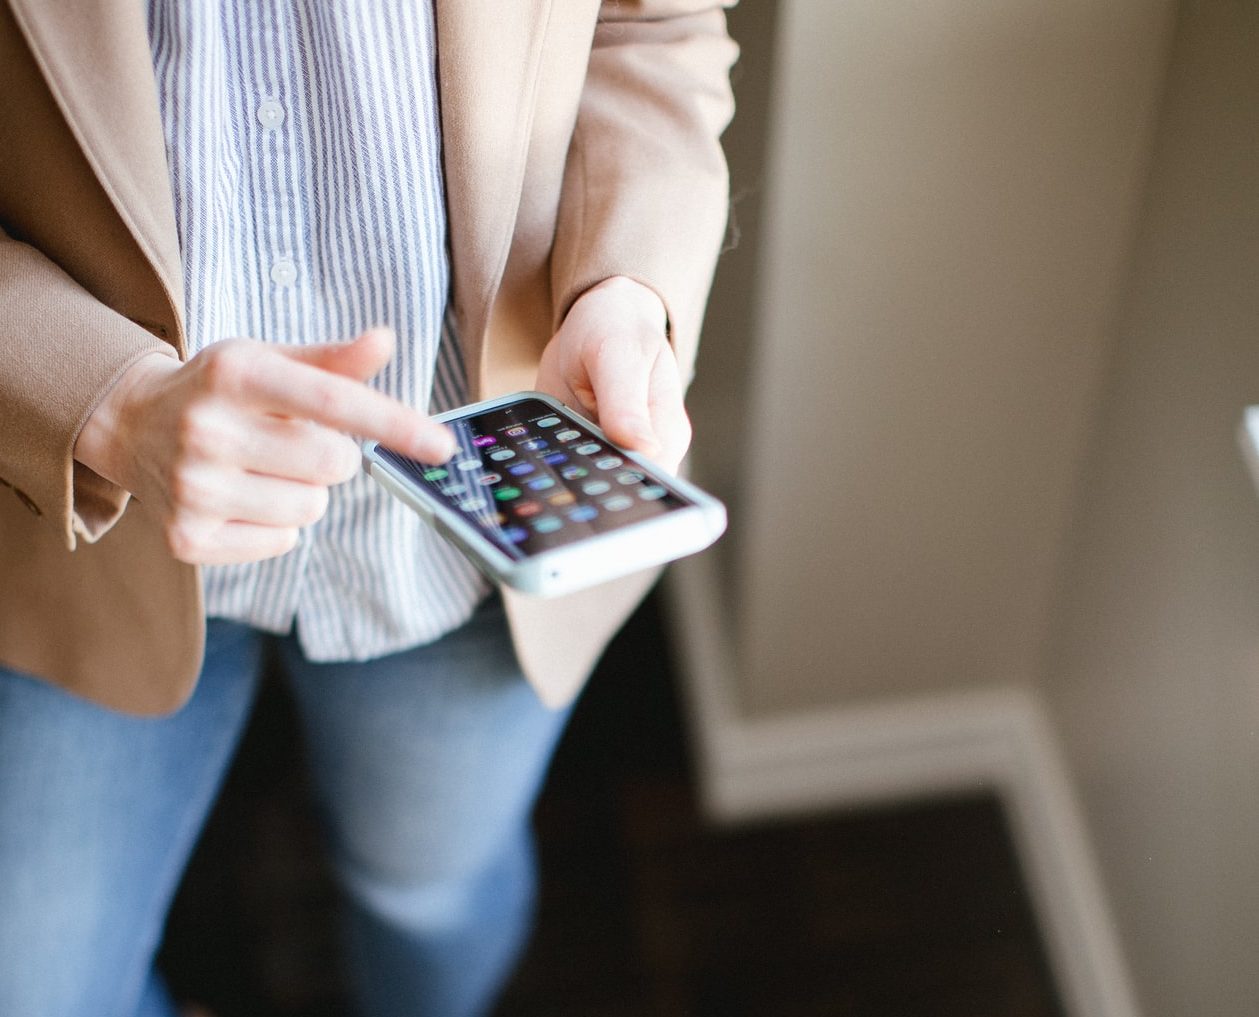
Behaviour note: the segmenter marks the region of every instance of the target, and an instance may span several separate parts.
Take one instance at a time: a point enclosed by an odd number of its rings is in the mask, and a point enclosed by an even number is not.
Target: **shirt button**
[[[294,284],[298,276],[297,268],[293,261],[288,259],[283,259],[274,263],[270,270],[270,277],[273,283],[282,287],[288,287]]]
[[[256,113],[257,118],[264,128],[273,131],[278,130],[283,124],[286,114],[285,110],[280,102],[269,100],[261,103],[258,107]]]

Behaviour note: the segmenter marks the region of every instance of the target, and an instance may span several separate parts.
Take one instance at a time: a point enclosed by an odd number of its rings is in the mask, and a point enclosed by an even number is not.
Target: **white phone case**
[[[511,558],[462,515],[404,473],[396,464],[381,455],[376,441],[363,444],[364,467],[370,476],[428,521],[476,564],[490,579],[521,591],[545,597],[566,594],[704,550],[719,537],[726,527],[726,510],[718,500],[667,472],[636,453],[616,447],[598,427],[554,398],[538,392],[522,392],[458,408],[433,418],[447,422],[497,409],[524,399],[539,399],[559,416],[568,417],[651,478],[672,491],[688,504],[658,517],[637,522],[518,559]]]

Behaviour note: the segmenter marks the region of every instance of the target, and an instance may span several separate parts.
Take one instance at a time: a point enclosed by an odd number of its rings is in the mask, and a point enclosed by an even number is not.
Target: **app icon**
[[[571,465],[561,469],[561,476],[565,479],[570,480],[579,479],[588,475],[588,470],[583,467],[575,465]]]
[[[500,474],[493,472],[487,472],[479,478],[479,483],[486,486],[495,484],[502,480],[502,476]]]
[[[557,416],[547,416],[536,421],[537,426],[542,427],[552,427],[558,425],[562,420]]]
[[[592,480],[587,482],[582,485],[582,489],[585,494],[589,496],[596,496],[607,493],[610,489],[611,485],[607,482],[602,480]]]
[[[496,444],[496,438],[490,435],[481,435],[473,438],[473,445],[476,447],[481,448]]]
[[[620,457],[614,456],[607,456],[596,460],[595,465],[599,468],[605,470],[610,470],[615,469],[623,465],[623,461]]]
[[[464,493],[467,489],[466,485],[459,483],[451,483],[441,486],[439,489],[442,494],[449,497],[453,497]]]
[[[484,507],[485,503],[481,498],[471,497],[463,500],[458,503],[458,507],[462,511],[471,513],[476,512]]]
[[[494,522],[499,526],[504,526],[509,522],[508,517],[503,511],[495,511],[493,515]]]
[[[543,516],[534,521],[533,527],[536,532],[540,534],[547,534],[552,533],[562,528],[563,523],[560,519],[554,516]]]
[[[502,529],[501,534],[503,538],[512,543],[522,543],[528,536],[528,532],[523,528],[516,526],[510,526]]]
[[[551,452],[541,457],[542,461],[549,465],[557,465],[566,461],[568,457],[565,453],[559,452]]]
[[[640,472],[632,470],[623,471],[617,478],[619,484],[626,485],[630,485],[641,482],[645,479],[645,475]]]
[[[527,486],[532,490],[537,491],[546,490],[555,486],[556,482],[554,478],[549,476],[539,476],[528,481]]]
[[[435,482],[446,478],[449,474],[448,470],[438,467],[423,470],[422,475],[425,481]]]
[[[570,491],[560,491],[548,497],[548,502],[553,505],[560,506],[571,504],[575,502],[575,497]]]
[[[534,438],[522,442],[521,447],[527,451],[538,451],[547,447],[548,443],[542,439]]]
[[[602,447],[596,443],[590,442],[575,447],[574,451],[579,454],[584,455],[593,455],[601,451]]]
[[[518,425],[507,429],[505,432],[506,435],[512,437],[519,437],[527,434],[528,432],[527,428],[523,426]]]
[[[567,442],[581,437],[581,432],[571,429],[567,429],[556,432],[555,436],[557,440]]]
[[[508,467],[508,472],[515,476],[522,476],[534,472],[535,468],[531,463],[520,463]]]
[[[499,501],[508,501],[516,498],[521,495],[520,489],[511,486],[507,486],[494,491],[494,497]]]
[[[587,522],[596,518],[598,514],[597,510],[594,506],[584,505],[580,505],[571,509],[568,513],[568,518],[574,522]]]
[[[517,516],[521,518],[528,518],[537,515],[542,509],[542,505],[534,501],[524,501],[516,504],[513,508]]]
[[[618,495],[604,501],[603,505],[605,509],[611,512],[621,511],[631,507],[633,503],[632,499],[624,495]]]
[[[498,449],[488,454],[491,460],[499,462],[508,460],[515,457],[516,453],[508,449]]]
[[[644,500],[657,500],[662,498],[668,493],[664,487],[657,485],[646,485],[639,489],[639,496]]]
[[[481,463],[479,459],[465,459],[456,463],[456,470],[463,472],[467,472],[481,468]]]

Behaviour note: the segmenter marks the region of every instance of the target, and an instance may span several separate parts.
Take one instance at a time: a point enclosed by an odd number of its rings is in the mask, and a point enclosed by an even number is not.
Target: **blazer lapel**
[[[109,0],[7,0],[69,126],[120,217],[156,271],[178,316],[182,314],[182,274],[177,231],[143,3]]]
[[[445,168],[457,306],[473,386],[478,385],[488,313],[507,257],[523,179],[533,113],[533,94],[554,0],[435,0]],[[165,150],[142,3],[111,0],[7,0],[68,123],[118,213],[154,267],[178,312],[182,312],[182,273]]]
[[[534,107],[534,93],[553,0],[436,0],[437,54],[442,115],[444,160],[456,303],[461,337],[472,386],[479,392],[488,315],[507,258],[522,187]]]

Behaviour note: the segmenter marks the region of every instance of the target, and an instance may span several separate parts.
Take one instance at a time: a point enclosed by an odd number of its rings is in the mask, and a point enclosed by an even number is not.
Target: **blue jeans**
[[[543,708],[525,684],[512,653],[500,602],[494,597],[466,626],[431,645],[365,663],[311,664],[290,637],[278,641],[279,657],[297,703],[336,872],[346,900],[345,939],[355,1001],[364,1017],[468,1017],[486,1012],[518,956],[531,922],[535,880],[529,813],[566,715]],[[152,964],[172,895],[249,716],[270,637],[234,623],[211,621],[201,683],[185,708],[165,719],[141,719],[112,712],[0,667],[0,1013],[6,1017],[169,1017],[174,1011]]]

